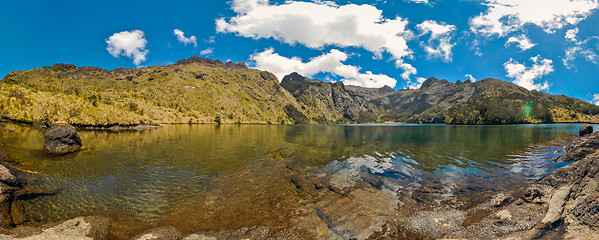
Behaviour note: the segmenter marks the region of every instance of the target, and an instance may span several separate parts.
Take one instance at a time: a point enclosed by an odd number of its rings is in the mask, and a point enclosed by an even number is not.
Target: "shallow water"
[[[495,126],[396,125],[173,125],[137,132],[79,131],[86,150],[61,157],[50,157],[42,154],[43,132],[26,126],[5,123],[0,125],[0,151],[5,152],[13,166],[24,171],[23,176],[31,187],[48,191],[56,191],[55,195],[40,197],[23,202],[28,220],[32,223],[58,221],[82,215],[98,214],[113,217],[113,238],[127,238],[152,226],[173,225],[185,233],[233,230],[245,227],[267,227],[273,231],[290,229],[305,237],[338,238],[365,238],[382,229],[389,220],[416,209],[439,205],[461,206],[491,195],[498,191],[517,191],[524,186],[545,176],[563,165],[549,161],[555,152],[576,134],[580,124],[515,125]]]

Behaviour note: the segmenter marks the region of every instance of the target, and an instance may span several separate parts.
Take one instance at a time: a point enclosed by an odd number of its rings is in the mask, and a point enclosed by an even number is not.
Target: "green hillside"
[[[58,64],[48,67],[10,73],[0,83],[0,112],[4,118],[28,122],[38,121],[45,122],[63,121],[79,125],[122,125],[170,123],[292,123],[284,107],[289,105],[288,109],[294,109],[300,106],[288,92],[281,88],[276,77],[270,73],[248,68],[242,63],[234,64],[193,57],[167,66],[159,66],[135,69],[117,69],[109,71],[93,67],[78,67],[68,64]]]
[[[76,67],[70,64],[59,64],[30,70],[11,72],[0,83],[0,115],[4,118],[25,122],[56,122],[60,121],[82,126],[101,126],[178,123],[260,123],[269,124],[292,123],[352,123],[397,122],[465,124],[548,123],[553,122],[582,122],[599,123],[599,107],[584,101],[562,95],[558,96],[536,91],[530,91],[507,82],[495,79],[486,79],[476,82],[451,82],[434,78],[427,79],[420,89],[393,90],[389,87],[369,88],[346,86],[341,82],[332,83],[309,79],[295,73],[286,76],[280,84],[274,74],[246,67],[243,63],[234,64],[200,58],[196,56],[170,65],[133,69],[120,68],[110,71],[94,67]]]

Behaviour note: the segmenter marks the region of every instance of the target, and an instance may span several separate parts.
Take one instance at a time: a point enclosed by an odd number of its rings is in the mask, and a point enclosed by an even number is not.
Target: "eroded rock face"
[[[44,138],[45,139],[44,146],[44,152],[48,153],[57,154],[65,154],[73,152],[78,151],[82,148],[82,143],[80,138],[76,131],[76,128],[68,124],[52,124],[51,129],[46,132]]]

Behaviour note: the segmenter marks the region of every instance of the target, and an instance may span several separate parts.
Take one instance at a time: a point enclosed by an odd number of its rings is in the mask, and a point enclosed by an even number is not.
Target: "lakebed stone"
[[[80,138],[76,131],[76,128],[68,124],[52,124],[50,129],[45,133],[44,140],[44,152],[48,153],[57,154],[65,154],[78,151],[82,149],[82,143]]]
[[[176,240],[181,238],[182,237],[182,233],[175,228],[171,226],[167,226],[163,227],[160,227],[152,229],[149,230],[140,234],[139,234],[132,238],[132,240]]]

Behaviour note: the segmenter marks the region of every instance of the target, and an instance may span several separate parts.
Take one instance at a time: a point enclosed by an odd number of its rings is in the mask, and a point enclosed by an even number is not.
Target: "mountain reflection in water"
[[[5,152],[14,167],[26,171],[21,174],[33,188],[56,191],[56,195],[40,197],[23,202],[28,220],[33,223],[64,220],[78,216],[97,214],[110,216],[114,222],[112,237],[124,239],[153,226],[171,225],[186,233],[202,231],[227,231],[250,227],[308,238],[353,238],[362,239],[389,228],[397,220],[421,210],[441,206],[459,207],[501,191],[517,191],[528,183],[540,179],[562,165],[550,161],[556,150],[572,137],[580,125],[528,125],[480,126],[412,125],[169,125],[160,128],[136,132],[79,131],[87,150],[60,157],[50,157],[42,154],[43,132],[27,126],[4,123],[0,125],[0,151]]]

